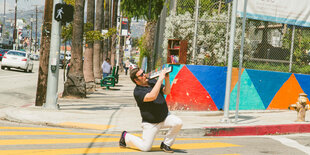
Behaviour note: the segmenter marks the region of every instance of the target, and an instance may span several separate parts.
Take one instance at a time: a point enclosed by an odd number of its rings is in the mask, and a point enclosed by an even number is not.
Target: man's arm
[[[170,94],[171,90],[170,80],[169,73],[167,73],[165,77],[165,87],[163,89],[163,93],[166,95]]]
[[[145,102],[149,102],[154,101],[157,97],[160,91],[161,85],[165,77],[166,71],[166,69],[164,69],[161,73],[155,85],[151,91],[151,92],[146,94],[143,101]]]

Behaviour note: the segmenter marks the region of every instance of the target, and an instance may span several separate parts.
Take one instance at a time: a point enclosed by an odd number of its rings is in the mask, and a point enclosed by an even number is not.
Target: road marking
[[[310,150],[310,147],[306,147],[306,146],[300,144],[296,141],[285,137],[274,136],[272,137],[271,138],[278,141],[287,146],[295,148],[308,154],[309,154]]]
[[[118,142],[119,140],[119,138],[72,138],[62,139],[58,138],[60,139],[14,139],[0,140],[0,145],[26,145],[45,144],[53,144],[76,143],[92,143],[111,142]],[[220,139],[204,138],[176,138],[176,140],[214,140],[218,140]],[[154,140],[159,141],[163,141],[163,138],[157,138]]]
[[[106,125],[90,124],[85,123],[69,122],[62,122],[64,123],[59,123],[58,125],[66,127],[84,128],[85,130],[85,128],[90,129],[101,130],[105,130],[116,126],[110,125]]]
[[[100,136],[98,135],[103,136],[118,136],[121,134],[108,134],[92,133],[82,133],[66,132],[39,132],[23,131],[1,131],[0,134],[0,136],[18,135],[91,135]]]
[[[6,129],[13,130],[11,129],[20,130],[54,130],[67,131],[71,131],[67,129],[50,128],[45,128],[31,127],[0,127],[0,129]]]
[[[100,148],[82,148],[62,149],[42,149],[22,150],[0,150],[0,154],[16,154],[20,155],[21,154],[25,155],[29,154],[34,155],[43,155],[41,154],[47,155],[52,154],[50,155],[63,154],[81,154],[102,153],[110,153],[131,152],[142,152],[134,148],[129,148],[109,147],[102,147]],[[178,144],[174,144],[171,149],[180,150],[199,149],[212,148],[233,147],[240,147],[242,146],[228,143],[223,143],[218,142],[214,143],[198,143]],[[151,151],[162,151],[159,147],[158,145],[152,147]]]
[[[219,155],[241,155],[239,154],[216,154]]]

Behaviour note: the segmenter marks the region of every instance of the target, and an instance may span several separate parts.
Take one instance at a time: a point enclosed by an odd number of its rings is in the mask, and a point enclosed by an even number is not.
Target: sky
[[[18,1],[17,4],[17,10],[35,10],[35,6],[32,5],[35,5],[44,6],[45,2],[45,0],[16,0]],[[0,0],[0,14],[3,14],[4,12],[4,1],[6,1],[6,11],[5,11],[6,13],[10,12],[14,12],[15,6],[14,8],[15,4],[15,0]],[[13,11],[8,11],[11,10]]]

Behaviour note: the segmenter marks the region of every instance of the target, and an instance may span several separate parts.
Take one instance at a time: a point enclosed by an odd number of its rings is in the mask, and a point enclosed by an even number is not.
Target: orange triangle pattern
[[[274,97],[269,105],[267,109],[269,110],[274,109],[286,109],[292,104],[296,104],[298,98],[300,93],[303,93],[303,91],[295,77],[293,73],[290,78],[286,81]]]
[[[232,74],[231,83],[231,87],[230,92],[232,92],[233,88],[234,88],[238,81],[239,68],[232,68]],[[241,76],[244,70],[242,67],[241,72]]]

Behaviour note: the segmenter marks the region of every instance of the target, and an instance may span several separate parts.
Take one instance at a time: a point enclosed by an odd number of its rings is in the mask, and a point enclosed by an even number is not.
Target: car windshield
[[[14,51],[10,51],[6,54],[8,55],[12,55],[17,56],[26,57],[26,53]]]

